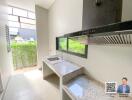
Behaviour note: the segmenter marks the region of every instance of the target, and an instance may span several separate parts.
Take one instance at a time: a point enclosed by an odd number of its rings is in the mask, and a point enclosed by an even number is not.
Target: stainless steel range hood
[[[93,36],[91,35],[88,39],[88,44],[127,44],[132,45],[132,30],[127,30],[125,31],[118,31],[112,32],[102,33],[102,36],[101,34],[99,35],[97,34]]]
[[[66,34],[63,36],[60,37],[68,37],[66,38],[74,37],[78,37],[75,39],[81,43],[89,45],[92,44],[127,44],[131,45],[132,43],[132,21],[125,21],[127,22],[122,22],[110,24],[109,25],[101,26],[93,28],[86,30],[75,32],[67,34]]]

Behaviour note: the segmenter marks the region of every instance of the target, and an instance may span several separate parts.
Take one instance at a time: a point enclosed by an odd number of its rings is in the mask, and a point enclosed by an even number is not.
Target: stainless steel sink
[[[59,57],[51,57],[53,58],[48,58],[49,61],[54,61],[59,60]]]

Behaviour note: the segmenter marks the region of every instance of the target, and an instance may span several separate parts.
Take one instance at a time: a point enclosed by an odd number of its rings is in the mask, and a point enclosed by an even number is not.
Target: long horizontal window
[[[82,57],[87,58],[87,51],[88,45],[84,45],[86,44],[80,42],[79,37],[58,37],[56,40],[57,45],[55,46],[57,46],[57,50],[62,51],[63,53],[63,51],[74,55]]]
[[[59,38],[59,50],[62,50],[67,51],[67,38]]]
[[[78,39],[74,37],[70,38],[68,38],[69,43],[68,47],[68,51],[81,54],[85,54],[85,45],[81,43],[80,44],[80,40],[79,42]]]

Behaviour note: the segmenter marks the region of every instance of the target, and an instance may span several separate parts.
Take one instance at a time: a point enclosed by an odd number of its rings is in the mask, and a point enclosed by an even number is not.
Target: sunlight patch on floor
[[[50,82],[46,80],[43,80],[43,76],[41,71],[37,69],[33,69],[35,70],[32,70],[22,73],[17,74],[13,76],[9,82],[6,93],[5,94],[4,99],[2,100],[60,100],[60,92],[58,88],[56,87]],[[56,79],[53,80],[56,82]]]

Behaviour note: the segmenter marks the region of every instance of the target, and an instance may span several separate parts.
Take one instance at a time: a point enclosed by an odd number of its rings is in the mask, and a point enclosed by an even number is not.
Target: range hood
[[[96,34],[96,32],[91,34],[89,34],[88,43],[91,44],[132,44],[132,21],[126,21],[128,22],[123,22],[111,24],[103,27],[100,27],[94,30],[98,31],[97,32]],[[99,32],[99,30],[102,30],[102,32]]]
[[[132,44],[132,21],[129,21],[125,22],[115,23],[103,26],[97,27],[82,31],[75,32],[64,35],[64,37],[81,37],[81,39],[78,38],[78,41],[82,42],[80,43],[89,44]]]
[[[124,31],[117,31],[111,32],[103,33],[99,35],[97,35],[97,34],[93,36],[91,35],[88,39],[88,44],[132,44],[132,30],[126,30]]]

